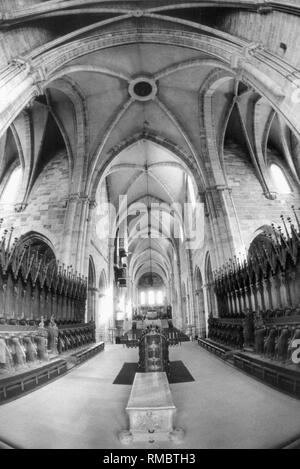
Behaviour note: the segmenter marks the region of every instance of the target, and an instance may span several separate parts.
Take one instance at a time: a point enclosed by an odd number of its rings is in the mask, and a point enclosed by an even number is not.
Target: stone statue
[[[9,372],[13,370],[13,358],[11,352],[6,343],[6,341],[2,336],[0,339],[0,369]]]
[[[39,360],[44,361],[44,360],[48,360],[47,341],[47,337],[46,339],[45,335],[37,335],[36,338],[37,348],[37,352]]]
[[[276,339],[277,331],[275,328],[271,328],[267,337],[265,341],[264,348],[264,354],[269,358],[273,358],[275,353],[275,343]]]
[[[35,345],[32,341],[30,336],[28,336],[23,338],[24,348],[25,346],[26,360],[29,362],[33,362],[37,360],[37,349]]]
[[[57,348],[58,334],[58,328],[55,322],[54,316],[52,315],[50,319],[50,323],[48,329],[49,335],[48,340],[49,338],[49,348],[53,354],[57,354],[58,352]]]
[[[26,363],[26,356],[24,348],[22,346],[18,337],[13,337],[11,340],[13,346],[14,352],[14,361],[16,366],[24,366]]]
[[[0,364],[5,364],[6,362],[6,343],[4,339],[2,338],[0,338]]]
[[[40,328],[38,329],[44,329],[44,318],[45,317],[41,316],[41,320],[38,327]]]
[[[283,327],[282,329],[275,348],[275,358],[279,360],[284,361],[288,358],[288,349],[290,333],[288,327]]]
[[[58,352],[59,354],[63,353],[65,350],[65,343],[64,339],[63,332],[59,331],[58,336],[58,344],[57,342]]]

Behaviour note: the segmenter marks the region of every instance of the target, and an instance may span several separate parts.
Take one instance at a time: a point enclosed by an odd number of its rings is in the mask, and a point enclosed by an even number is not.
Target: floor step
[[[12,399],[19,397],[23,394],[34,390],[42,385],[44,385],[62,375],[71,369],[99,353],[104,350],[105,342],[100,342],[68,354],[56,355],[49,356],[49,361],[41,364],[30,369],[26,368],[18,371],[20,372],[11,375],[5,374],[0,379],[0,404]]]
[[[257,357],[257,355],[239,350],[230,349],[222,344],[219,344],[208,339],[198,339],[199,345],[209,351],[214,353],[224,360],[229,361],[232,365],[266,384],[276,388],[283,392],[298,398],[300,398],[300,368],[297,367],[289,368],[278,363],[269,363],[266,359]]]

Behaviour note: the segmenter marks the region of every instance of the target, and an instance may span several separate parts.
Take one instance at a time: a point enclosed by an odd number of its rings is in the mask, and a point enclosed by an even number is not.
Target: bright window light
[[[154,305],[155,303],[155,297],[154,292],[153,290],[149,290],[148,295],[148,304],[150,305]]]
[[[16,167],[18,168],[14,169],[8,180],[6,184],[0,200],[1,204],[15,204],[18,193],[19,188],[22,180],[22,171],[21,167]]]
[[[163,293],[160,289],[158,292],[157,290],[156,301],[158,305],[163,304]]]
[[[285,176],[283,172],[279,166],[273,163],[270,167],[271,174],[274,184],[275,185],[278,192],[283,193],[290,193],[291,189]]]
[[[140,297],[141,305],[145,305],[146,303],[146,296],[144,291],[142,291],[140,295]]]
[[[184,234],[183,229],[181,224],[179,225],[180,231],[180,239],[182,243],[184,240]]]
[[[190,176],[188,176],[188,188],[190,200],[193,208],[196,206],[196,199],[193,185],[192,180]]]

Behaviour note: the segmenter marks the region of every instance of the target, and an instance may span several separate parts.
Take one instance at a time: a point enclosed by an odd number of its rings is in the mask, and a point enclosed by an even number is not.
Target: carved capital
[[[80,193],[72,193],[68,196],[67,200],[69,203],[78,202],[85,203],[83,204],[94,202],[94,198],[91,202],[91,200],[88,196],[88,195]]]
[[[28,204],[23,202],[21,203],[19,203],[15,204],[14,208],[16,213],[17,211],[18,213],[21,212],[25,211],[26,208]]]

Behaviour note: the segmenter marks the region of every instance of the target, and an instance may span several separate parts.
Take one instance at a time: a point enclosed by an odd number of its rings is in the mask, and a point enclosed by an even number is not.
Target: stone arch
[[[138,40],[143,43],[152,42],[167,45],[180,45],[212,55],[222,63],[232,68],[234,73],[243,73],[243,78],[252,86],[257,88],[261,94],[265,94],[267,98],[282,115],[299,136],[299,131],[297,123],[297,114],[292,106],[283,107],[281,103],[284,93],[279,82],[279,76],[273,80],[268,77],[268,70],[263,72],[258,68],[259,61],[256,57],[251,65],[245,60],[239,60],[245,50],[250,43],[240,40],[234,36],[223,33],[212,28],[205,27],[207,35],[203,34],[203,26],[192,22],[194,28],[201,30],[201,35],[197,32],[182,32],[179,37],[174,32],[174,27],[164,31],[156,30],[142,32],[139,28]],[[28,72],[37,69],[38,73],[33,77],[28,78],[28,86],[12,116],[4,122],[0,130],[1,134],[10,123],[32,97],[40,93],[41,88],[46,87],[58,71],[62,70],[65,65],[69,64],[71,60],[96,51],[115,46],[129,44],[136,42],[136,30],[131,30],[121,30],[113,35],[109,33],[77,39],[76,34],[80,35],[79,31],[73,35],[74,40],[67,44],[63,36],[60,41],[56,40],[54,45],[51,41],[37,50],[31,61],[31,67],[27,64]],[[288,82],[288,92],[294,91]],[[56,54],[52,54],[54,46],[56,46]],[[169,23],[171,18],[162,18]],[[21,72],[15,71],[13,75],[16,76]],[[44,81],[39,80],[42,74]]]
[[[98,293],[97,312],[95,320],[96,326],[96,330],[97,338],[101,339],[105,338],[105,332],[103,329],[104,320],[107,315],[107,290],[108,286],[106,273],[103,268],[99,276],[98,289]]]
[[[218,316],[218,311],[217,311],[215,295],[214,290],[214,284],[213,273],[212,269],[210,253],[208,251],[205,258],[205,279],[207,295],[208,315],[208,316],[212,315],[213,316]]]
[[[274,228],[276,227],[272,228],[271,224],[269,225],[264,225],[257,229],[254,233],[249,244],[247,256],[248,258],[253,257],[260,255],[264,256],[266,249],[272,256],[271,252],[273,251],[273,241],[276,237],[275,232],[277,231],[279,235],[279,232]]]
[[[67,151],[70,173],[70,184],[72,180],[70,191],[74,192],[79,191],[81,188],[82,181],[79,175],[84,179],[87,169],[87,162],[84,157],[87,149],[87,130],[88,124],[87,117],[88,113],[86,108],[85,99],[78,85],[71,80],[65,77],[49,82],[45,90],[47,100],[51,103],[51,89],[58,91],[64,95],[71,103],[74,120],[76,124],[76,142],[72,143],[58,115],[50,104],[50,111],[63,137]]]
[[[199,113],[200,133],[203,144],[203,156],[206,162],[210,161],[210,171],[207,177],[210,186],[222,187],[223,191],[222,195],[216,191],[206,196],[208,211],[213,213],[213,207],[215,203],[214,198],[218,197],[224,222],[222,228],[224,232],[224,226],[226,235],[227,243],[218,243],[218,239],[224,238],[224,233],[221,234],[218,220],[210,216],[210,223],[212,230],[217,257],[220,264],[237,251],[243,249],[244,244],[238,218],[236,214],[234,203],[229,193],[224,161],[223,150],[223,141],[229,118],[232,111],[232,105],[229,104],[224,106],[223,115],[218,117],[222,125],[220,123],[219,135],[216,129],[216,111],[213,99],[215,94],[220,87],[234,79],[235,74],[221,68],[217,68],[210,73],[204,81],[199,91]]]
[[[102,296],[106,294],[107,284],[107,279],[106,274],[104,269],[102,269],[99,279],[99,296]]]
[[[273,235],[273,229],[272,231],[271,221],[269,224],[265,224],[256,229],[252,234],[249,241],[249,249],[252,243],[258,236],[267,235]]]
[[[47,262],[56,261],[55,249],[52,243],[49,238],[38,232],[34,231],[30,231],[22,235],[21,235],[18,241],[18,247],[22,249],[22,247],[28,246],[33,252],[38,251],[40,255],[46,256]]]
[[[1,148],[0,183],[0,197],[1,197],[11,177],[15,170],[19,167],[22,169],[22,181],[24,177],[24,170],[25,166],[24,157],[21,144],[13,123],[7,130],[5,134],[1,138],[0,144]],[[12,155],[6,161],[6,156],[9,152]],[[7,151],[10,146],[10,152]]]
[[[169,152],[174,156],[179,158],[186,166],[189,173],[192,177],[196,184],[196,186],[199,192],[203,191],[204,187],[204,182],[201,178],[198,168],[193,157],[185,152],[175,144],[169,140],[152,133],[140,132],[129,138],[126,138],[108,152],[106,158],[101,159],[101,166],[98,167],[95,172],[89,190],[91,199],[94,200],[98,186],[102,178],[110,164],[122,151],[134,145],[143,140],[147,140],[161,147]]]
[[[210,184],[222,184],[226,183],[226,175],[224,169],[224,165],[222,147],[222,143],[229,118],[232,110],[230,104],[226,110],[222,120],[223,122],[223,128],[219,137],[218,137],[214,122],[213,96],[216,92],[224,83],[234,79],[234,75],[235,74],[221,68],[217,68],[210,73],[204,81],[199,92],[199,111],[200,133],[202,137],[204,158],[212,162],[212,174],[210,175]]]
[[[23,173],[22,167],[18,161],[14,161],[6,172],[1,185],[0,194],[0,207],[2,204],[1,213],[6,212],[7,208],[11,211],[11,208],[17,204],[18,200],[18,194],[21,185],[22,187]],[[16,177],[19,182],[19,184],[16,184]],[[9,199],[5,201],[4,199]],[[8,203],[8,207],[6,205]]]

